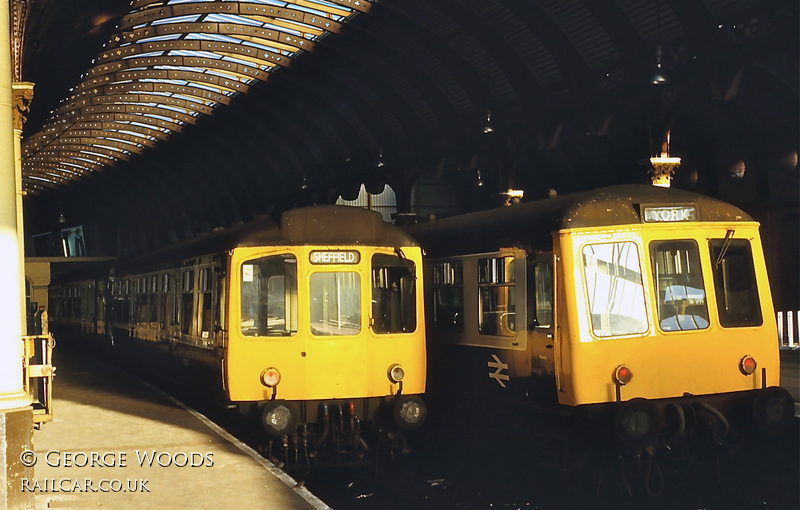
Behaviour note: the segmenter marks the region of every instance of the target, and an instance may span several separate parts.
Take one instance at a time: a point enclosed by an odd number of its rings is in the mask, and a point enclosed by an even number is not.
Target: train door
[[[180,274],[180,286],[176,295],[177,330],[174,334],[173,339],[180,342],[191,334],[194,315],[194,302],[195,272],[193,266],[182,270]]]
[[[472,373],[475,381],[488,381],[492,388],[503,389],[511,378],[529,376],[531,372],[531,354],[528,349],[529,325],[527,299],[526,254],[522,249],[505,249],[495,252],[461,256],[431,261],[432,291],[429,296],[431,340],[436,357],[460,371]],[[489,349],[451,351],[453,356],[445,352],[445,344],[480,347]]]
[[[301,343],[298,327],[300,286],[304,287],[303,292],[305,297],[306,276],[298,277],[298,257],[286,248],[237,248],[230,259],[227,305],[227,343],[223,351],[225,357],[223,364],[229,398],[236,401],[253,401],[268,400],[273,397],[284,399],[300,398],[305,389],[305,374],[301,378],[310,351]],[[286,379],[273,390],[265,385],[263,377],[269,368]],[[335,363],[324,368],[320,373],[329,372]]]
[[[303,304],[308,306],[310,336],[300,335],[300,341],[305,344],[307,351],[317,354],[306,363],[306,378],[309,391],[327,398],[334,398],[342,396],[366,396],[369,372],[368,367],[373,361],[370,357],[370,337],[367,333],[366,323],[371,311],[367,306],[371,290],[370,273],[366,269],[370,263],[368,252],[353,250],[325,250],[311,250],[306,260],[300,260],[299,269],[304,276],[304,285],[308,285],[308,299]],[[324,373],[326,366],[338,365],[337,373],[331,373],[325,383],[328,387],[323,389],[323,382],[313,374]]]
[[[553,306],[553,252],[529,254],[526,265],[526,297],[529,339],[531,358],[531,374],[537,376],[553,376],[554,369]]]

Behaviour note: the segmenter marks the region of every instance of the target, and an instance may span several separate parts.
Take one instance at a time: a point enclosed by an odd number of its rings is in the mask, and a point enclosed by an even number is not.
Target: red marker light
[[[740,368],[741,372],[745,375],[750,375],[755,372],[756,368],[757,368],[757,364],[754,358],[750,356],[744,356],[740,362]]]
[[[622,385],[626,385],[631,381],[632,377],[632,372],[627,366],[621,365],[616,368],[614,375],[615,380],[617,384]]]
[[[281,377],[279,371],[275,368],[270,367],[264,370],[261,375],[261,383],[268,387],[273,387],[277,385],[280,381]]]

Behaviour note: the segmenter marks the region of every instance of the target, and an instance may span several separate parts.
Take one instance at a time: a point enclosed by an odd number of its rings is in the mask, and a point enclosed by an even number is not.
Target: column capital
[[[33,93],[34,84],[31,82],[12,82],[13,108],[12,112],[14,129],[22,131],[25,121],[27,120],[26,115],[30,109],[30,104],[33,98],[34,92]]]

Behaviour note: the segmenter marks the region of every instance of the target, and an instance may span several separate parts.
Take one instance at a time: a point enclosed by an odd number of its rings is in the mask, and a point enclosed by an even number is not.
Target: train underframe
[[[787,430],[794,417],[794,403],[790,394],[782,387],[770,387],[755,390],[707,395],[696,395],[686,394],[679,398],[659,399],[654,400],[638,398],[616,403],[587,405],[577,407],[593,423],[601,423],[612,426],[615,435],[623,445],[636,452],[651,448],[673,449],[689,438],[706,437],[719,446],[738,439],[741,435],[755,430],[768,435],[777,435]]]
[[[301,401],[276,400],[257,402],[241,402],[237,404],[240,413],[253,419],[267,432],[268,438],[261,446],[263,452],[270,460],[292,472],[306,474],[314,467],[334,465],[361,464],[370,459],[377,461],[377,457],[382,451],[392,455],[406,453],[411,450],[404,433],[420,427],[426,419],[427,409],[422,399],[416,395],[394,395],[386,397]]]

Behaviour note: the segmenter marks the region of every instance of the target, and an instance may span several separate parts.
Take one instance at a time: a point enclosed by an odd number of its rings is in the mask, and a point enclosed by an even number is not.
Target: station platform
[[[24,460],[34,463],[34,479],[22,480],[26,490],[34,493],[34,508],[181,509],[185,508],[292,509],[328,509],[327,505],[270,462],[198,413],[146,383],[107,364],[74,351],[55,348],[54,364],[57,368],[54,384],[54,420],[33,432],[34,451]]]

